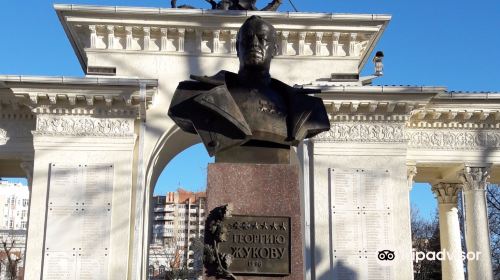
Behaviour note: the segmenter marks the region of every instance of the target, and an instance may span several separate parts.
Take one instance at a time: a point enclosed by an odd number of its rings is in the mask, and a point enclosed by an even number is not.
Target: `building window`
[[[165,271],[165,266],[163,265],[162,264],[159,268],[159,274],[162,275]]]
[[[22,205],[26,207],[28,206],[29,202],[29,200],[27,199],[23,199],[22,201]]]
[[[154,275],[154,266],[152,265],[150,265],[148,270],[149,276],[149,277],[153,277]]]
[[[9,228],[12,229],[13,229],[14,225],[13,220],[10,220],[9,223]]]

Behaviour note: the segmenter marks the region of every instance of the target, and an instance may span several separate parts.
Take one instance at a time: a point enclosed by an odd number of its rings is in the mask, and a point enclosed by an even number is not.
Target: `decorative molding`
[[[178,42],[176,48],[167,52],[172,53],[212,53],[220,55],[234,56],[236,53],[234,49],[238,27],[230,27],[215,31],[213,27],[188,25],[184,26],[176,26],[152,24],[147,26],[138,23],[129,25],[117,24],[92,24],[79,22],[70,24],[77,34],[79,46],[94,50],[125,50],[159,52],[166,52],[165,42],[171,39]],[[331,26],[325,30],[317,31],[305,30],[301,28],[278,28],[276,32],[280,35],[281,49],[277,56],[301,57],[306,56],[335,57],[359,57],[367,53],[369,44],[377,31],[372,29],[350,32],[346,30],[337,30],[338,26]],[[229,35],[230,45],[222,50],[216,42],[221,33]],[[208,51],[201,50],[202,40],[207,40],[212,43],[207,45]],[[143,40],[143,44],[132,48],[132,42]],[[194,50],[183,47],[192,44],[196,46]],[[311,51],[306,51],[306,45],[310,44]],[[111,38],[115,38],[114,42],[125,42],[114,44]],[[155,43],[158,47],[150,47]],[[193,40],[196,42],[186,43]],[[168,39],[166,35],[168,31]]]
[[[116,118],[112,119],[108,118],[96,118],[80,116],[40,115],[37,118],[36,131],[33,132],[34,135],[47,136],[91,136],[114,137],[129,137],[134,135],[134,119]]]
[[[406,137],[409,141],[408,147],[413,148],[418,148],[442,150],[473,150],[489,148],[500,148],[500,132],[496,130],[489,130],[485,131],[475,130],[443,129],[421,129],[415,130],[411,129],[406,131]]]
[[[460,190],[462,186],[462,184],[461,184],[439,183],[432,186],[432,190],[439,204],[455,204],[456,206],[458,199],[458,193]]]
[[[495,109],[468,110],[452,108],[453,109],[432,109],[420,108],[422,109],[415,110],[411,112],[411,116],[407,126],[413,128],[463,128],[467,129],[480,128],[485,129],[500,128],[500,112]]]
[[[470,191],[485,191],[488,184],[487,181],[490,177],[489,168],[485,167],[474,167],[466,166],[463,171],[459,173],[459,177],[463,184],[463,189],[465,192]]]
[[[349,122],[341,123],[333,122],[329,131],[321,133],[314,138],[314,142],[356,142],[379,143],[405,143],[406,141],[404,130],[404,123],[396,123],[368,122],[364,123],[360,122]]]

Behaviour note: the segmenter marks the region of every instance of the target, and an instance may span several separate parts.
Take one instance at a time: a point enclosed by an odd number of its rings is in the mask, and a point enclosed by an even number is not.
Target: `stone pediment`
[[[80,6],[74,5],[54,5],[58,15],[84,70],[89,66],[99,65],[99,61],[91,55],[95,53],[120,53],[147,54],[161,56],[184,56],[230,58],[236,57],[236,34],[241,23],[250,15],[260,15],[276,27],[279,37],[279,52],[276,60],[286,60],[282,63],[310,60],[329,71],[328,77],[319,70],[311,74],[310,81],[318,78],[318,74],[328,78],[330,74],[358,74],[368,59],[373,49],[390,20],[391,16],[387,15],[361,14],[302,13],[291,13],[252,11],[229,11],[190,9],[144,8]],[[117,63],[117,73],[121,72]]]

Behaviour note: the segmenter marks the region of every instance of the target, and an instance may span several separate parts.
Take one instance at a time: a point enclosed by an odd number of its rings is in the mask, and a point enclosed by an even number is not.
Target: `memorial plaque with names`
[[[377,251],[394,248],[393,243],[392,203],[386,194],[391,191],[391,186],[388,182],[389,176],[389,170],[343,169],[333,168],[329,170],[330,186],[332,247],[333,251],[335,279],[364,279],[368,276],[372,279],[393,279],[394,271],[392,266],[381,267],[377,255]]]
[[[45,235],[44,261],[43,266],[43,279],[55,280],[62,279],[107,279],[109,258],[111,214],[111,209],[113,182],[113,166],[109,164],[63,164],[51,163],[50,168],[50,174],[46,230]]]
[[[235,215],[224,219],[224,225],[227,230],[227,241],[219,244],[219,250],[223,253],[232,255],[232,261],[229,267],[228,271],[235,274],[260,275],[290,275],[290,218],[286,217],[239,216]]]

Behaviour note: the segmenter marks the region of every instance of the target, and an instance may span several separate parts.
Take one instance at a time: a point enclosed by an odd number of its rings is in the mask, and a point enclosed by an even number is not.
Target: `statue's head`
[[[277,36],[275,28],[269,23],[265,21],[259,16],[250,16],[243,24],[238,32],[236,46],[240,64],[240,69],[252,69],[269,71],[271,59],[273,58],[277,51]]]

